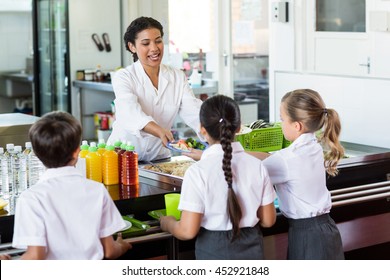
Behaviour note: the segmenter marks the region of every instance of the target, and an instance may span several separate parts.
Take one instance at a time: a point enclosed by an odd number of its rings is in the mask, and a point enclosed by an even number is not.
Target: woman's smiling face
[[[164,51],[163,39],[159,30],[155,28],[150,28],[142,31],[138,33],[135,41],[135,45],[129,43],[129,48],[132,52],[137,54],[138,58],[143,66],[154,67],[158,67],[161,63]]]

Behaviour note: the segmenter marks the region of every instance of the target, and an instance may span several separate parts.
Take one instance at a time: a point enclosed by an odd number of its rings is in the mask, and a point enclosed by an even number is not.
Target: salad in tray
[[[180,139],[180,140],[168,143],[168,148],[174,151],[183,152],[188,152],[192,149],[206,150],[204,149],[206,149],[208,145],[207,144],[200,141],[192,138],[191,137],[184,140],[185,139]]]

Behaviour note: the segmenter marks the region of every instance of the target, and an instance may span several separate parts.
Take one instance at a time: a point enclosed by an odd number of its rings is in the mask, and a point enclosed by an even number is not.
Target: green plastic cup
[[[171,193],[169,194],[165,194],[164,198],[165,198],[166,211],[166,215],[169,216],[173,216],[177,219],[175,220],[180,220],[181,215],[181,211],[177,209],[179,208],[178,207],[180,199],[180,194],[178,193]]]

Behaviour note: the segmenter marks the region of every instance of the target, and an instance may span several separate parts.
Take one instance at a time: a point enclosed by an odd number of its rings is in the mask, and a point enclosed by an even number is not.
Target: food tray
[[[161,216],[166,216],[166,209],[160,209],[158,210],[149,211],[148,214],[148,215],[157,220],[159,220]]]
[[[262,128],[253,130],[249,133],[241,135],[236,135],[236,141],[239,141],[245,150],[250,151],[254,151],[269,152],[278,150],[282,149],[283,145],[283,135],[281,127],[270,127],[268,128]]]
[[[153,166],[151,164],[146,162],[145,163],[141,162],[143,163],[139,163],[139,176],[161,182],[170,184],[176,186],[180,186],[182,185],[183,177],[170,174],[155,170],[151,169],[149,169]],[[194,163],[196,162],[192,159],[186,156],[173,156],[175,157],[161,161],[156,161],[152,163],[155,165],[162,165],[166,163],[174,163],[178,162],[180,163],[185,162],[189,162]]]
[[[138,236],[146,234],[146,229],[144,229],[134,225],[134,222],[133,224],[129,229],[122,231],[120,231],[122,235],[123,238],[127,238],[131,237]],[[127,221],[131,222],[131,218],[130,218],[126,216],[122,216],[123,219]],[[115,236],[115,239],[117,234],[117,233],[113,235]]]

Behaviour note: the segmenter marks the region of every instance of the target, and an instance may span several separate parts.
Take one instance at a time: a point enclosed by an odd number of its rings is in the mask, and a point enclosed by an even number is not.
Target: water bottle
[[[30,142],[25,142],[25,150],[24,148],[23,153],[27,158],[28,154],[32,151],[32,143]]]
[[[102,182],[102,160],[100,154],[97,153],[97,149],[96,142],[91,142],[90,149],[89,147],[89,152],[86,157],[87,178],[94,180],[98,182]]]
[[[4,152],[4,148],[2,147],[0,147],[0,198],[3,198],[3,173],[4,175],[3,170],[3,159],[5,159]]]
[[[108,143],[106,147],[106,151],[103,154],[103,165],[102,169],[103,173],[103,183],[106,185],[115,185],[119,183],[118,168],[118,155],[115,151],[113,146]]]
[[[13,194],[16,198],[17,197],[21,194],[20,193],[27,189],[27,183],[26,164],[27,166],[26,158],[22,151],[22,147],[18,145],[14,147],[14,152],[12,156],[11,155],[11,160],[13,176]]]
[[[14,144],[10,143],[9,143],[7,144],[6,145],[6,150],[4,153],[4,157],[2,163],[2,170],[3,172],[2,177],[3,184],[2,182],[3,188],[3,197],[4,199],[8,199],[11,197],[13,185],[12,174],[13,176],[11,165],[11,154],[13,154],[14,150]]]
[[[28,172],[28,183],[27,188],[29,188],[38,182],[42,175],[45,171],[46,169],[44,165],[39,158],[38,158],[33,149],[32,149],[27,158]]]
[[[136,185],[139,183],[138,168],[138,155],[135,151],[134,149],[135,149],[133,145],[127,145],[126,148],[126,152],[122,154],[122,184],[127,186],[132,185]]]
[[[29,172],[28,155],[31,153],[32,149],[32,143],[30,142],[25,142],[25,150],[24,148],[23,153],[26,159],[26,170],[27,184],[27,188],[30,185]]]

